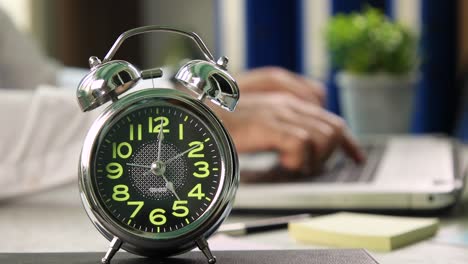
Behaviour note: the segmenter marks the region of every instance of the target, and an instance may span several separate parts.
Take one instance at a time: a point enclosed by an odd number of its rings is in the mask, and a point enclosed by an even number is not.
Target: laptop
[[[314,175],[303,175],[299,177],[278,167],[278,157],[273,153],[261,153],[249,155],[241,155],[240,159],[241,169],[241,177],[249,173],[279,173],[296,180],[291,181],[263,183],[241,184],[237,193],[234,210],[251,212],[334,211],[343,210],[366,211],[438,211],[449,208],[454,205],[461,194],[464,186],[464,173],[461,168],[465,166],[459,160],[459,149],[456,142],[450,138],[438,136],[396,136],[384,138],[374,138],[365,141],[362,146],[367,155],[367,161],[363,165],[358,165],[338,151],[329,158],[321,172]]]

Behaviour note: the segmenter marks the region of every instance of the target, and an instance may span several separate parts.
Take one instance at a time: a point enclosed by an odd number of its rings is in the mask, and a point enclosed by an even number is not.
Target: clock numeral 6
[[[194,176],[198,178],[204,178],[208,177],[210,173],[209,168],[209,164],[205,161],[199,161],[194,163],[198,170],[198,172],[194,172],[193,175]]]
[[[160,226],[158,225],[163,225],[165,224],[167,220],[165,215],[164,215],[166,211],[164,209],[158,208],[153,210],[152,210],[149,215],[149,219],[152,224],[155,225]]]
[[[154,117],[149,117],[149,123],[148,130],[149,128],[149,133],[159,133],[161,126],[162,125],[162,127],[167,127],[165,126],[169,125],[169,118],[162,116],[158,116],[160,117],[152,118]],[[163,128],[163,133],[168,133],[171,131],[167,128]],[[162,124],[161,123],[162,120]]]
[[[132,152],[132,146],[127,142],[123,142],[117,145],[116,141],[115,143],[114,141],[112,144],[112,150],[113,148],[112,155],[113,159],[116,159],[118,155],[119,158],[126,159],[131,156]]]
[[[188,202],[184,200],[180,200],[178,201],[174,201],[172,209],[173,210],[172,214],[177,217],[184,217],[188,215],[189,211],[188,207],[185,206]]]
[[[130,194],[128,193],[129,187],[123,184],[119,184],[114,186],[113,191],[112,199],[119,202],[126,201],[130,198]]]

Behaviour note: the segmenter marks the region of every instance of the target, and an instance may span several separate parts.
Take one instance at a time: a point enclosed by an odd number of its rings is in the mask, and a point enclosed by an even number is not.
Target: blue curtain
[[[302,50],[301,43],[302,21],[300,9],[301,1],[297,0],[286,1],[282,0],[256,0],[252,1],[246,1],[247,43],[247,69],[264,66],[281,66],[290,70],[300,73],[302,72]]]
[[[415,104],[415,109],[412,130],[417,133],[435,132],[452,133],[454,128],[458,102],[457,98],[460,92],[456,84],[456,42],[457,22],[456,1],[421,0],[422,5],[421,16],[421,37],[420,41],[421,53],[421,79],[419,83]]]

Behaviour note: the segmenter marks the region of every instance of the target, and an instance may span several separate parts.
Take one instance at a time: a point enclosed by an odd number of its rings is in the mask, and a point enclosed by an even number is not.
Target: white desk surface
[[[79,200],[77,185],[64,187],[50,192],[23,198],[12,202],[0,204],[0,252],[66,252],[89,251],[107,251],[108,243],[97,231],[88,219]],[[457,246],[441,243],[436,241],[437,236],[433,239],[427,240],[401,249],[387,253],[370,252],[380,263],[468,263],[468,246]],[[289,237],[286,230],[281,230],[250,235],[239,238],[232,238],[222,235],[216,235],[210,239],[210,245],[216,250],[280,249],[293,249],[320,248],[316,246],[298,244]],[[454,216],[449,216],[442,218],[442,226],[438,234],[438,236],[455,229],[468,234],[468,197],[466,190],[463,201],[455,211]],[[228,221],[233,222],[251,220],[244,217],[232,216]]]

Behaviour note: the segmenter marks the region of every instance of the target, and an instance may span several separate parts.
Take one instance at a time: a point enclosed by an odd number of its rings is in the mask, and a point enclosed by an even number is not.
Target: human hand
[[[291,170],[308,172],[313,171],[320,167],[336,147],[340,147],[352,158],[357,162],[362,162],[364,157],[356,143],[349,135],[344,121],[339,117],[325,110],[321,106],[325,97],[322,86],[289,72],[276,68],[266,68],[252,71],[238,77],[238,82],[243,96],[235,112],[231,113],[223,111],[217,111],[224,121],[234,140],[239,153],[275,150],[279,153],[281,165],[285,168]],[[274,81],[269,80],[270,76]]]
[[[307,79],[295,73],[279,67],[262,67],[245,72],[237,76],[237,81],[242,94],[249,96],[248,93],[256,93],[281,92],[293,95],[306,101],[311,102],[317,105],[324,105],[326,96],[325,87],[319,82]]]

